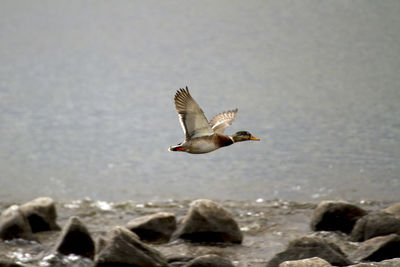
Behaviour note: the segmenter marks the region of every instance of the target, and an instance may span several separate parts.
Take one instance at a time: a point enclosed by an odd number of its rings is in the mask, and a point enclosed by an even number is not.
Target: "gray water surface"
[[[301,201],[340,199],[400,200],[400,1],[122,1],[3,1],[0,7],[0,199],[20,202],[44,195],[60,199],[78,199],[87,198],[120,201],[129,199],[152,200],[207,198],[245,200],[280,198]],[[183,135],[173,103],[174,90],[187,85],[209,119],[218,112],[238,107],[238,118],[226,132],[231,134],[239,130],[248,130],[262,141],[241,143],[203,155],[167,152],[167,148],[182,141]]]

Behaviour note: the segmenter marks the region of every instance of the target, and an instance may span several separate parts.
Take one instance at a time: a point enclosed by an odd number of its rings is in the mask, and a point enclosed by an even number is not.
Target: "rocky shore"
[[[97,231],[86,225],[85,218],[94,218],[93,214],[78,212],[67,217],[61,228],[58,217],[56,204],[51,198],[41,197],[21,205],[12,205],[4,209],[0,216],[0,247],[4,255],[0,255],[0,266],[160,266],[214,266],[218,267],[233,266],[299,267],[304,266],[349,266],[358,267],[375,266],[379,267],[400,266],[400,203],[394,204],[381,210],[370,211],[351,203],[340,201],[324,201],[310,208],[311,213],[308,220],[310,232],[292,239],[287,246],[264,262],[245,263],[229,256],[233,253],[221,253],[223,249],[244,251],[249,245],[243,242],[251,233],[248,227],[259,227],[259,224],[248,224],[251,226],[240,227],[236,212],[214,201],[203,199],[192,201],[187,208],[181,207],[183,215],[161,210],[128,220],[123,224],[112,225],[107,231]],[[97,225],[108,222],[107,216],[96,217]],[[182,246],[191,253],[184,254],[176,246]],[[283,234],[275,231],[276,236]],[[287,220],[291,218],[288,212]]]

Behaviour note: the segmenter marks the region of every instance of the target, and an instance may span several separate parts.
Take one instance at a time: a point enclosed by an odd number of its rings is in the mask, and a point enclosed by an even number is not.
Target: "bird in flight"
[[[224,135],[224,130],[235,120],[238,109],[222,112],[213,117],[209,123],[202,110],[190,94],[187,86],[185,89],[182,88],[178,90],[174,97],[175,107],[178,113],[180,122],[185,135],[185,140],[178,145],[169,147],[169,151],[178,151],[196,154],[208,153],[222,147],[228,146],[234,143],[248,140],[259,141],[260,139],[254,137],[247,131],[240,131],[231,136],[227,135]]]

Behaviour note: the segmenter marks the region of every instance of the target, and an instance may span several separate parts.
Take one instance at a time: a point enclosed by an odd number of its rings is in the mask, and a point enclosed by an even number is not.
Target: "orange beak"
[[[250,136],[250,140],[256,141],[260,141],[260,139],[258,138],[253,137],[255,136]]]

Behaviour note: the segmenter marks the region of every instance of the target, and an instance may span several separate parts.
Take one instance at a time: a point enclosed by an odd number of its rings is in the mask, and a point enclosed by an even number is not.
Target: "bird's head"
[[[251,140],[256,141],[260,141],[260,139],[256,138],[250,133],[247,131],[239,131],[232,135],[232,138],[235,143],[236,142],[246,141]]]

